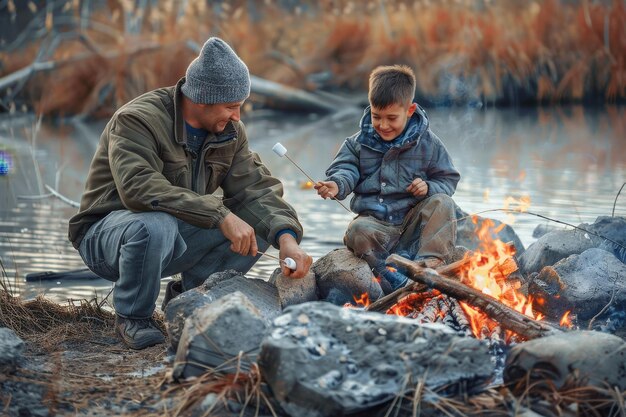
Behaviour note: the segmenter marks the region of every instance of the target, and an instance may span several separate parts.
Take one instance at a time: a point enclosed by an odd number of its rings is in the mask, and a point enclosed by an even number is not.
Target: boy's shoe
[[[117,333],[125,344],[132,349],[139,350],[144,349],[144,348],[165,342],[164,336],[152,318],[144,319],[135,319],[127,318],[116,315],[115,329]]]
[[[408,281],[408,277],[400,272],[396,271],[392,271],[387,269],[380,274],[382,279],[388,284],[388,286],[381,283],[381,287],[382,287],[385,294],[389,294],[399,288],[405,286]]]
[[[182,285],[182,281],[178,280],[171,280],[166,287],[164,298],[162,302],[161,309],[164,312],[167,305],[172,299],[179,295],[183,292]]]
[[[421,257],[416,257],[414,261],[416,263],[423,268],[430,268],[435,269],[445,264],[445,263],[442,259],[435,257],[427,257],[419,258]]]

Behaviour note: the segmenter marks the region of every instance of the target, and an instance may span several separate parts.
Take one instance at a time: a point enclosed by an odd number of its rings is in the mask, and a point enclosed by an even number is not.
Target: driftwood
[[[407,271],[407,276],[414,281],[436,289],[445,294],[467,303],[479,309],[503,327],[529,340],[558,333],[560,330],[542,322],[533,319],[501,303],[494,298],[487,295],[456,280],[444,277],[431,269],[422,268],[413,262],[395,254],[387,257],[387,263],[397,265]]]
[[[424,292],[429,286],[419,283],[413,283],[401,288],[379,299],[365,308],[367,311],[386,312],[391,307],[399,302],[404,297],[411,293],[418,292]],[[471,258],[471,252],[468,252],[464,258],[451,264],[442,266],[435,270],[441,275],[455,276],[462,268],[462,267],[468,264]]]

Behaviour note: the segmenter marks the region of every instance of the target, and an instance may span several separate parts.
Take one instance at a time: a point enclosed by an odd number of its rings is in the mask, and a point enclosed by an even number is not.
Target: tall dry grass
[[[279,1],[252,2],[241,0],[208,5],[206,0],[162,0],[154,7],[137,8],[134,1],[112,0],[91,13],[89,20],[82,19],[84,2],[67,2],[64,18],[39,10],[37,16],[48,30],[43,37],[31,37],[31,41],[0,55],[3,76],[31,64],[38,53],[47,52],[46,60],[56,62],[56,68],[31,77],[22,92],[38,111],[45,113],[81,113],[105,115],[138,94],[156,87],[174,84],[196,53],[185,44],[189,39],[199,44],[210,36],[220,36],[230,43],[248,64],[254,75],[312,91],[318,88],[366,91],[368,73],[377,65],[399,63],[411,65],[418,75],[418,97],[428,102],[445,103],[476,101],[487,103],[556,103],[578,101],[614,102],[626,99],[626,8],[622,0],[600,2],[547,0],[529,2],[476,0],[408,1],[394,0],[361,2],[344,0],[300,1],[297,6],[286,7]],[[73,28],[53,51],[50,45],[60,29],[68,27],[68,20],[73,22]]]

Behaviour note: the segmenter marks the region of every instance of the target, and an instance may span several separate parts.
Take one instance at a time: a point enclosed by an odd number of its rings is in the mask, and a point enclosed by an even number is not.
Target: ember
[[[357,306],[364,307],[366,307],[371,304],[370,303],[369,297],[367,293],[363,293],[360,297],[356,297],[356,296],[353,297],[355,302]]]
[[[565,327],[571,328],[573,325],[570,316],[571,311],[567,311],[563,316],[560,321],[560,326]]]

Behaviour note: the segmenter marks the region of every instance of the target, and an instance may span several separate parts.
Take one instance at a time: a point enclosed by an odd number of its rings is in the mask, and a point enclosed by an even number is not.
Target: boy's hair
[[[413,100],[415,95],[416,81],[415,75],[412,69],[405,65],[394,65],[392,66],[380,66],[374,69],[370,75],[369,80],[369,89],[368,98],[371,106],[382,109],[394,104],[409,105]]]

